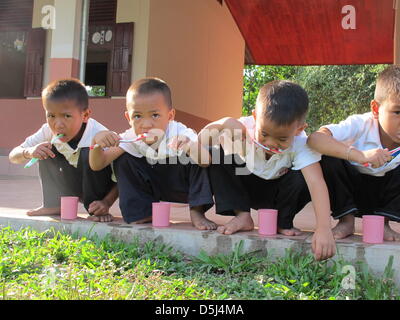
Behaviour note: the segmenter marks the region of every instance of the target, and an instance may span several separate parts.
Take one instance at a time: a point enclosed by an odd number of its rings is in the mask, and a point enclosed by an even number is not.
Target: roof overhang
[[[393,63],[395,14],[395,0],[225,0],[228,7],[246,42],[246,63],[266,65],[301,65],[344,64],[364,64]]]

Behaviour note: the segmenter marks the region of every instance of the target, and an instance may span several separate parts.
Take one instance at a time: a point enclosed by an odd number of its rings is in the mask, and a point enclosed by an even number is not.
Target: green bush
[[[287,66],[246,66],[244,72],[244,81],[243,104],[242,111],[243,115],[249,115],[254,107],[259,88],[264,84],[270,81],[280,79],[285,79],[293,81],[299,84],[307,91],[310,101],[310,108],[307,122],[309,126],[306,132],[310,133],[316,130],[322,125],[330,123],[337,123],[352,114],[368,112],[370,108],[370,102],[373,98],[375,87],[376,75],[388,65],[354,65],[338,66],[330,65],[328,66],[309,66],[305,67]]]

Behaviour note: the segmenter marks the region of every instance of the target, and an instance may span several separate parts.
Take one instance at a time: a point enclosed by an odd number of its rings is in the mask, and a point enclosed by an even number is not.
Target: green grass
[[[346,262],[342,261],[316,262],[311,255],[303,255],[288,250],[285,257],[273,261],[259,253],[243,253],[243,242],[239,243],[231,254],[210,256],[203,252],[196,257],[189,257],[162,244],[151,242],[140,244],[137,240],[130,244],[115,241],[111,237],[101,240],[95,237],[86,238],[60,233],[52,229],[41,233],[28,228],[16,232],[7,227],[0,229],[0,299],[177,299],[335,299],[400,299],[400,294],[393,281],[393,258],[389,262],[382,278],[373,277],[365,265],[357,265],[355,289],[344,290],[342,284],[343,279],[347,274],[342,272]]]

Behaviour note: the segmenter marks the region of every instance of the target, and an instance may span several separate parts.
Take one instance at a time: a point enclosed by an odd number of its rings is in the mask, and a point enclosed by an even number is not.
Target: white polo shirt
[[[99,131],[109,130],[107,128],[95,120],[91,118],[89,118],[84,132],[78,144],[76,149],[71,148],[68,143],[57,140],[53,144],[60,153],[64,155],[66,159],[70,164],[76,168],[79,159],[80,149],[86,147],[90,147],[92,139]],[[46,122],[37,132],[27,138],[20,146],[26,148],[35,146],[40,143],[45,142],[51,142],[52,138],[54,137],[48,124]]]
[[[143,141],[139,141],[132,143],[122,143],[118,146],[131,155],[139,158],[143,157],[150,158],[154,160],[158,160],[179,155],[183,152],[182,151],[178,152],[168,147],[168,145],[172,140],[173,137],[180,136],[184,136],[188,137],[191,141],[197,141],[197,134],[191,129],[187,127],[183,124],[179,122],[175,121],[170,121],[157,150],[154,149],[148,145]],[[121,138],[129,140],[137,138],[137,136],[132,128],[131,128],[120,134]]]
[[[308,147],[307,144],[307,134],[303,131],[299,136],[295,136],[292,145],[281,153],[272,155],[268,160],[265,157],[265,153],[262,148],[253,143],[247,146],[245,157],[246,165],[249,171],[263,179],[270,180],[276,179],[284,175],[289,169],[296,170],[300,170],[310,165],[320,161],[321,155]],[[253,139],[255,138],[255,121],[253,116],[239,118],[238,120],[245,126],[250,137]],[[229,150],[226,154],[230,154]]]
[[[331,131],[333,138],[346,144],[349,146],[353,146],[359,150],[363,151],[380,148],[383,149],[380,138],[379,129],[379,124],[377,119],[374,119],[372,112],[368,112],[368,113],[353,115],[342,121],[338,124],[332,124],[323,126]],[[400,155],[397,155],[394,159],[379,168],[365,167],[358,163],[354,162],[349,162],[353,165],[362,173],[375,176],[384,176],[386,172],[395,169],[400,163]]]

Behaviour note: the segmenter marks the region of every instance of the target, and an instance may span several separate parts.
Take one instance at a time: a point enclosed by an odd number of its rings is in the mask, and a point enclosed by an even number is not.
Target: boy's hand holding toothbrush
[[[387,148],[383,149],[378,148],[364,151],[360,151],[352,148],[349,153],[349,160],[357,162],[365,166],[369,166],[373,168],[378,168],[384,165],[392,159],[391,152]]]
[[[149,136],[149,135],[145,133],[138,136],[134,139],[128,140],[124,140],[116,133],[112,131],[101,131],[96,134],[92,140],[92,146],[90,147],[90,151],[96,148],[101,147],[102,149],[111,147],[115,147],[119,146],[120,143],[131,143],[139,141],[144,139]]]
[[[121,138],[117,133],[110,131],[100,131],[93,137],[92,141],[92,145],[89,149],[95,149],[93,148],[101,147],[102,149],[111,147],[115,147],[119,146],[119,145]]]
[[[43,160],[48,158],[50,157],[54,159],[55,155],[52,151],[52,146],[51,142],[43,142],[35,146],[28,148],[25,149],[24,153],[24,157],[27,158],[31,159],[36,158],[39,160]]]
[[[49,157],[54,158],[55,156],[51,149],[52,149],[52,144],[54,143],[60,138],[64,136],[64,134],[58,134],[50,141],[52,142],[44,142],[37,145],[33,147],[25,149],[23,153],[24,158],[28,159],[32,159],[23,167],[25,168],[29,168],[37,162],[37,161],[46,159]]]

